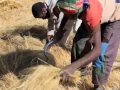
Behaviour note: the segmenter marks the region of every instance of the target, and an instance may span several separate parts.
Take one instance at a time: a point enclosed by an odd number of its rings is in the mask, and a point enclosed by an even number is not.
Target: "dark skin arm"
[[[92,43],[94,47],[93,48],[92,50],[81,58],[69,65],[64,68],[62,72],[61,70],[60,77],[61,75],[61,80],[65,82],[68,81],[69,77],[73,72],[74,74],[75,69],[76,71],[77,69],[87,65],[97,58],[100,54],[100,50],[101,40],[101,36],[100,23],[97,25],[95,25],[97,26],[93,28],[92,33],[93,33],[88,42]]]

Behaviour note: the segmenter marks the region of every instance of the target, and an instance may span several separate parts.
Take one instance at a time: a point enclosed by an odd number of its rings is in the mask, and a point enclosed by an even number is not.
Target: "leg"
[[[103,34],[103,38],[106,37],[106,39],[102,39],[103,42],[107,40],[109,40],[108,46],[106,52],[104,56],[105,56],[105,57],[102,63],[104,64],[101,64],[103,68],[102,69],[104,70],[100,70],[99,69],[96,65],[96,63],[95,65],[96,60],[93,62],[93,66],[94,64],[95,66],[93,68],[93,74],[92,79],[93,79],[92,81],[94,85],[101,85],[105,84],[108,80],[109,75],[112,67],[113,63],[115,60],[117,53],[118,48],[120,43],[120,21],[115,21],[117,22],[110,23],[106,25],[104,29],[102,28],[104,30]],[[97,73],[96,70],[99,70],[100,74]]]

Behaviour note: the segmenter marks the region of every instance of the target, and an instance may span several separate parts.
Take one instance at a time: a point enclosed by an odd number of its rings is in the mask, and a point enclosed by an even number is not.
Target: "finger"
[[[66,78],[66,74],[64,73],[62,77],[62,82],[64,85]]]
[[[64,84],[65,78],[66,77],[64,72],[60,74],[60,81],[63,85]]]
[[[66,73],[64,73],[61,80],[62,84],[68,83],[70,78],[70,76]]]
[[[60,75],[60,81],[62,84],[63,80],[63,72],[60,72],[59,77]]]

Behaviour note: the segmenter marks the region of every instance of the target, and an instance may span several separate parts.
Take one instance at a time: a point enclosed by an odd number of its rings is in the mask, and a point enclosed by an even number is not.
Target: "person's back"
[[[102,16],[101,23],[110,22],[117,21],[115,20],[120,20],[120,3],[119,3],[115,0],[98,0],[101,4],[103,9]]]

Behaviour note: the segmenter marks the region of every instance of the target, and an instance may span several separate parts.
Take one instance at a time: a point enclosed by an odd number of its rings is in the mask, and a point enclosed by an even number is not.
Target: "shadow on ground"
[[[10,53],[6,55],[1,56],[0,59],[0,76],[7,74],[8,72],[12,72],[16,75],[21,71],[29,67],[33,67],[39,65],[51,65],[55,66],[55,64],[54,57],[49,53],[47,54],[49,58],[49,60],[45,57],[43,51],[33,50],[27,50],[21,51],[23,50],[18,50],[18,51]]]
[[[32,37],[40,39],[41,41],[45,39],[47,34],[47,29],[45,27],[41,26],[31,26],[33,27],[29,26],[22,26],[24,27],[19,26],[14,30],[10,30],[12,31],[7,32],[0,36],[1,39],[6,40],[16,35],[21,35],[22,37],[25,36],[32,36]]]

